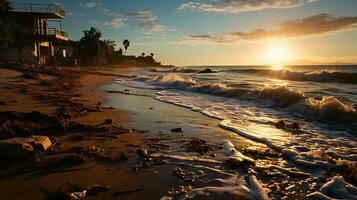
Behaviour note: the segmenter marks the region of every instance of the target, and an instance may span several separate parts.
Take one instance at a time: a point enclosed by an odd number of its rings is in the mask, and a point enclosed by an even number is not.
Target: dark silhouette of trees
[[[101,57],[101,43],[100,38],[102,35],[102,33],[93,27],[92,27],[88,30],[83,31],[84,35],[80,40],[79,43],[78,53],[82,64],[93,65],[97,64],[101,64],[103,61]]]
[[[9,1],[5,0],[0,0],[0,49],[8,47],[14,41],[10,25],[10,21],[8,18],[8,11],[12,9],[10,6],[10,5]]]
[[[126,39],[123,41],[123,45],[125,49],[125,56],[127,51],[127,50],[130,45],[130,41]]]
[[[101,42],[101,53],[102,55],[105,59],[105,64],[112,63],[114,62],[115,58],[115,45],[116,47],[115,41],[108,40],[104,40],[102,41]]]
[[[115,55],[114,53],[115,47],[115,42],[110,40],[100,40],[102,34],[100,31],[93,27],[92,27],[88,30],[83,31],[84,35],[79,41],[78,54],[82,64],[87,65],[102,65],[107,64],[113,60]]]
[[[83,30],[83,37],[77,43],[76,54],[80,61],[81,65],[85,66],[98,65],[119,64],[123,64],[128,63],[128,61],[136,63],[140,65],[155,65],[159,64],[153,58],[154,54],[152,52],[149,57],[143,52],[139,57],[125,56],[123,54],[123,48],[119,48],[116,52],[115,47],[116,45],[114,41],[104,39],[104,40],[101,39],[102,35],[100,31],[93,27],[88,30]],[[130,45],[130,41],[126,39],[122,42],[126,53],[127,49]]]
[[[117,53],[120,57],[121,56],[123,55],[123,49],[121,48],[120,47]]]

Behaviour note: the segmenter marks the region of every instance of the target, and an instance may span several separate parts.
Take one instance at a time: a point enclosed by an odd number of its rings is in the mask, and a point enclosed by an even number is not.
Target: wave
[[[357,84],[357,73],[348,72],[332,71],[328,70],[314,71],[304,72],[298,71],[282,70],[260,69],[234,69],[232,70],[228,70],[224,71],[226,72],[249,73],[263,75],[271,76],[279,79],[296,81],[300,81],[323,82],[327,82],[344,83]]]
[[[177,74],[168,74],[151,77],[145,77],[137,78],[134,80],[142,81],[162,88],[180,90],[213,95],[230,98],[235,98],[243,100],[264,101],[274,107],[279,107],[289,109],[305,116],[313,116],[319,120],[333,122],[357,122],[357,111],[352,104],[343,102],[332,96],[325,96],[320,99],[316,99],[313,97],[308,97],[301,92],[285,86],[266,86],[259,89],[242,89],[238,87],[227,86],[227,85],[220,83],[200,83],[188,77],[184,77]]]

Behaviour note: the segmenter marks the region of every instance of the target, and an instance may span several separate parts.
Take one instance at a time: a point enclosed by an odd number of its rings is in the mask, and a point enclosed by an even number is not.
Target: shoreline
[[[28,135],[36,134],[51,135],[58,141],[52,148],[41,155],[17,162],[18,166],[10,163],[0,168],[0,188],[7,188],[6,193],[0,193],[0,199],[20,199],[30,196],[36,199],[51,199],[61,196],[68,197],[72,192],[89,191],[94,187],[98,190],[94,195],[90,191],[84,199],[184,199],[187,195],[196,199],[230,199],[238,197],[244,199],[264,199],[285,197],[300,198],[313,192],[320,194],[317,189],[325,183],[343,181],[342,186],[349,186],[344,180],[338,178],[342,174],[345,178],[352,169],[341,168],[341,173],[331,172],[320,180],[317,186],[311,172],[299,171],[305,167],[292,164],[282,153],[218,127],[219,121],[189,109],[160,101],[154,98],[157,91],[124,86],[114,82],[117,78],[128,79],[133,77],[125,74],[138,68],[128,68],[115,70],[81,69],[64,71],[58,76],[26,73],[0,68],[0,94],[10,94],[0,96],[0,114],[1,130],[26,130]],[[15,117],[6,111],[15,111]],[[211,196],[201,195],[207,191]],[[286,192],[283,188],[290,188]]]

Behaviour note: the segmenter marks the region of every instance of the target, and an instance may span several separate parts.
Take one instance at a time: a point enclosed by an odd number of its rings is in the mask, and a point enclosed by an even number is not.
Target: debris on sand
[[[113,119],[106,119],[104,122],[104,124],[113,124],[114,120],[113,122]]]
[[[24,138],[14,138],[3,140],[0,141],[0,157],[3,158],[11,160],[24,159],[26,159],[30,157],[35,155],[35,151],[38,150],[44,152],[48,150],[52,145],[52,143],[48,136],[31,136],[30,137]]]
[[[111,188],[107,185],[93,185],[88,187],[84,187],[69,183],[65,184],[67,185],[61,187],[47,197],[47,199],[61,199],[76,200],[80,200],[85,198],[88,196],[95,196],[100,193],[108,192]]]
[[[190,185],[181,185],[175,188],[172,188],[167,192],[169,196],[162,197],[161,199],[187,199],[183,197],[186,197],[188,193],[192,191],[193,187]]]
[[[197,137],[193,137],[186,145],[186,147],[193,150],[198,153],[202,155],[207,153],[208,151],[212,149],[206,142],[206,141]]]
[[[85,198],[86,196],[87,191],[86,190],[82,190],[84,191],[76,192],[69,193],[69,196],[71,200],[80,200]]]
[[[250,162],[250,161],[237,158],[227,158],[224,163],[225,163],[226,166],[231,169],[238,169],[243,167],[250,166],[254,165],[254,162]]]
[[[146,149],[141,148],[137,150],[137,153],[142,156],[144,157],[148,157],[148,150]]]
[[[99,194],[97,193],[102,193],[107,192],[111,189],[110,188],[108,185],[93,185],[87,188],[87,193],[89,196],[93,196]]]
[[[187,172],[181,168],[180,167],[176,167],[178,168],[175,168],[174,172],[172,173],[179,178],[183,179],[186,178]]]
[[[223,144],[223,149],[225,153],[225,154],[229,156],[225,161],[225,164],[230,168],[235,169],[246,166],[253,166],[255,165],[255,161],[251,158],[242,154],[242,153],[236,150],[234,146],[230,141],[226,140]]]
[[[180,128],[175,128],[171,129],[171,132],[176,133],[182,133],[183,132],[183,128],[179,127]]]
[[[298,131],[300,129],[300,125],[296,122],[292,122],[281,120],[279,120],[279,121],[275,123],[275,127],[279,129],[284,129],[294,131]]]

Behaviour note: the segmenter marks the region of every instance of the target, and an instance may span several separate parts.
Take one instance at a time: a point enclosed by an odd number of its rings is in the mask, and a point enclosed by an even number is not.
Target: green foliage
[[[10,3],[6,0],[0,0],[0,49],[8,47],[14,40],[13,39],[12,33],[8,17],[8,11],[11,10]]]

